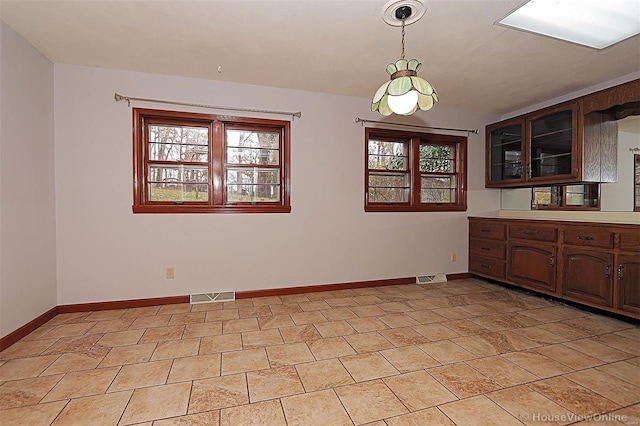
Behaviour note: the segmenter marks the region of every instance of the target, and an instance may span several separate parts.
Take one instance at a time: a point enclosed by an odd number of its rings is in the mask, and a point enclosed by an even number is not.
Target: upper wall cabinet
[[[490,125],[486,127],[486,187],[525,187],[545,185],[574,183],[617,182],[617,120],[627,115],[637,113],[640,96],[640,79],[600,92]]]

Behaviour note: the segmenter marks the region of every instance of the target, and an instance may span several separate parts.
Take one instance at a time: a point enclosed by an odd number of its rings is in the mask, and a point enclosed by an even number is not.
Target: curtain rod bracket
[[[250,112],[262,113],[291,116],[293,122],[295,117],[301,118],[301,111],[296,112],[292,112],[269,110],[247,108],[219,106],[184,102],[162,100],[158,99],[144,98],[130,97],[116,93],[114,93],[114,98],[116,102],[122,101],[126,101],[128,106],[131,107],[131,101],[135,101],[150,102],[154,103],[175,105],[195,107],[212,109],[233,111]]]
[[[436,130],[453,131],[460,132],[464,132],[468,134],[472,133],[474,134],[478,134],[478,129],[467,129],[447,128],[427,126],[416,125],[399,123],[390,122],[386,122],[378,120],[370,120],[356,117],[355,122],[358,123],[362,123],[362,127],[366,123],[375,123],[385,125],[390,125],[415,128]]]

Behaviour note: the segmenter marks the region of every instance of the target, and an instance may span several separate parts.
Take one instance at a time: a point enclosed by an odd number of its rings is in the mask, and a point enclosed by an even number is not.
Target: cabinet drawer
[[[470,237],[491,239],[504,241],[506,237],[506,225],[502,223],[484,222],[478,222],[474,221],[470,223]]]
[[[640,228],[636,230],[627,229],[623,230],[617,230],[619,235],[619,249],[627,251],[640,251]]]
[[[495,259],[484,258],[475,256],[470,256],[469,263],[469,269],[471,273],[476,273],[481,275],[485,275],[497,278],[505,278],[505,262]]]
[[[558,237],[558,229],[555,227],[547,227],[532,225],[509,225],[509,238],[552,242],[556,242]]]
[[[506,258],[505,243],[493,240],[470,239],[470,254],[475,256],[486,257],[494,258],[503,260]]]
[[[613,248],[613,233],[611,228],[605,227],[590,226],[568,225],[564,229],[564,235],[563,242],[570,245],[581,246],[605,248]]]

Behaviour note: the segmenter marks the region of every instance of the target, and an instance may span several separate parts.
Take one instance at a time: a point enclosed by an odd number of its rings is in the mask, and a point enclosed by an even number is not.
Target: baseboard
[[[449,281],[464,279],[468,279],[473,278],[473,275],[472,274],[467,272],[468,273],[460,273],[450,274],[446,274],[448,282]]]
[[[132,308],[185,303],[189,303],[189,295],[184,296],[175,296],[155,298],[136,299],[115,301],[86,303],[81,304],[59,305],[58,308],[58,313],[65,313],[82,312]]]
[[[0,339],[0,351],[4,350],[32,332],[53,318],[58,314],[58,307],[56,306],[33,320],[14,331],[5,336]]]
[[[189,295],[175,296],[155,298],[135,299],[104,302],[97,302],[78,304],[60,305],[55,307],[6,336],[0,338],[0,351],[4,350],[54,317],[58,314],[132,308],[172,304],[189,303]],[[332,291],[371,287],[396,285],[415,284],[415,277],[405,277],[399,278],[318,285],[243,291],[236,293],[236,299],[243,299],[256,297],[275,296],[315,292]],[[468,273],[446,274],[449,281],[472,278],[472,274]]]
[[[236,299],[241,299],[257,297],[277,296],[284,295],[309,293],[314,292],[335,291],[340,290],[371,287],[392,285],[415,284],[415,277],[400,278],[376,280],[330,284],[293,287],[278,288],[259,290],[255,290],[236,292]]]

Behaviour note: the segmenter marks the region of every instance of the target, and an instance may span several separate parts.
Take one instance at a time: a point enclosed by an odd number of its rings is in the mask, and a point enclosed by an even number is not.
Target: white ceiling
[[[381,11],[387,0],[48,0],[0,0],[0,17],[53,62],[202,78],[363,97],[370,97],[387,78],[385,66],[400,58],[400,29],[382,22]],[[435,86],[443,106],[490,113],[503,114],[635,72],[640,71],[640,36],[636,36],[601,51],[497,26],[493,23],[521,4],[523,0],[425,0],[428,12],[421,20],[406,28],[406,56],[424,62],[420,74]],[[608,0],[610,7],[615,8],[616,0]]]

